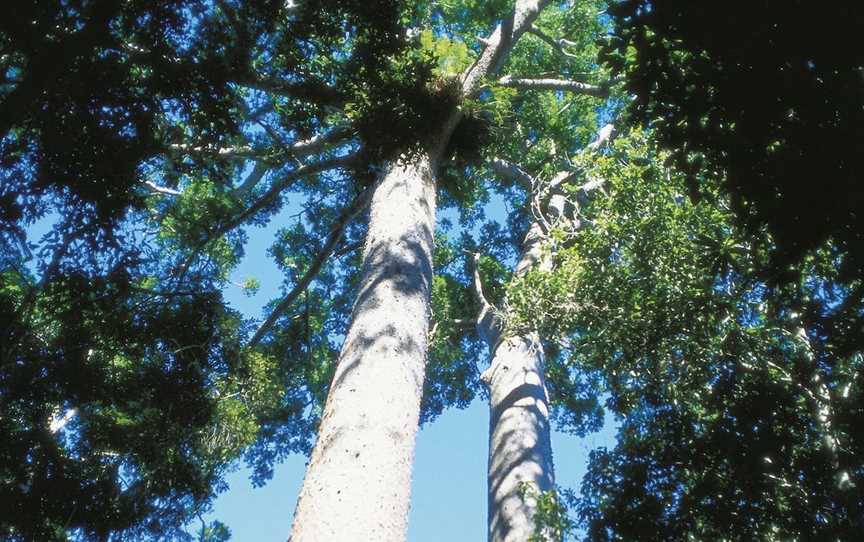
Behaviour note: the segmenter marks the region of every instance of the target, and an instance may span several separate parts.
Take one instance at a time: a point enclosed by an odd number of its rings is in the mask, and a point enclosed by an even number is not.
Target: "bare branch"
[[[615,134],[615,125],[610,123],[603,126],[598,132],[597,139],[588,145],[587,148],[592,151],[597,151],[603,146],[608,145]]]
[[[326,261],[333,253],[340,242],[348,223],[356,216],[369,204],[373,190],[371,186],[359,194],[350,205],[344,209],[334,224],[322,248],[301,279],[297,282],[293,288],[277,305],[251,338],[247,346],[252,347],[258,344],[265,334],[275,323],[282,314],[289,309],[297,298],[309,285],[315,278]]]
[[[289,149],[292,155],[297,156],[307,156],[322,150],[326,145],[348,139],[353,135],[353,128],[349,125],[341,125],[333,128],[329,132],[311,137],[307,139],[294,142]]]
[[[521,185],[529,194],[533,189],[534,181],[532,177],[518,166],[506,160],[496,157],[489,162],[490,169],[497,175],[506,180]]]
[[[473,288],[475,296],[480,306],[480,311],[475,321],[478,333],[487,345],[491,354],[495,349],[500,339],[500,335],[503,328],[503,323],[496,308],[488,301],[483,292],[482,280],[479,271],[479,265],[480,253],[472,253]]]
[[[224,233],[244,222],[249,218],[276,201],[281,193],[289,187],[297,180],[307,176],[338,168],[348,167],[358,158],[359,152],[340,157],[327,159],[311,164],[301,166],[288,173],[281,179],[273,183],[267,191],[234,219],[226,224],[222,229]]]
[[[177,276],[182,278],[200,252],[206,245],[237,227],[262,210],[277,201],[282,192],[286,190],[296,181],[307,176],[342,167],[348,167],[358,159],[359,152],[343,156],[328,159],[296,168],[277,181],[272,184],[268,190],[243,211],[230,220],[210,232],[193,250],[180,267]]]
[[[166,150],[171,153],[179,155],[189,155],[193,154],[208,155],[229,159],[255,159],[274,164],[284,161],[287,157],[299,157],[308,156],[323,150],[327,145],[348,139],[354,133],[349,125],[336,126],[331,131],[286,145],[280,145],[272,147],[254,148],[248,145],[220,147],[199,146],[187,144],[174,144],[168,145]]]
[[[169,144],[165,149],[172,153],[182,155],[195,154],[210,155],[225,158],[248,158],[260,155],[262,151],[254,149],[249,146],[238,146],[218,147],[200,146],[179,143],[177,144]]]
[[[504,61],[512,48],[524,32],[528,30],[544,8],[548,5],[550,0],[517,0],[512,13],[495,29],[488,39],[484,40],[485,48],[473,65],[464,72],[461,78],[463,95],[470,96],[475,92],[482,79],[492,76],[499,71]]]
[[[251,172],[247,176],[245,180],[234,190],[235,194],[239,199],[249,194],[262,179],[270,168],[269,164],[263,161],[256,161]]]
[[[558,191],[561,186],[566,184],[573,179],[576,175],[574,171],[570,170],[565,170],[557,173],[552,179],[549,183],[547,189],[547,193]]]
[[[597,152],[603,147],[608,145],[614,137],[616,133],[614,124],[609,123],[603,126],[598,132],[596,139],[591,143],[587,145],[583,152]],[[578,189],[580,202],[589,195],[590,192],[598,189],[602,190],[605,183],[605,179],[597,177],[591,177]],[[549,191],[558,191],[561,187],[577,177],[574,172],[562,171],[557,174],[550,183]]]
[[[498,80],[498,84],[505,87],[514,88],[522,90],[547,90],[562,91],[604,98],[608,96],[609,92],[609,85],[594,85],[573,80],[549,78],[520,78],[509,76],[504,76]]]
[[[565,51],[562,45],[572,44],[568,40],[562,39],[557,41],[543,32],[537,27],[532,25],[527,31],[540,39],[546,43],[561,55],[573,58],[579,57],[578,55]]]
[[[177,190],[166,187],[160,186],[153,182],[148,180],[143,183],[149,188],[152,193],[166,195],[177,196],[182,195],[182,192]]]

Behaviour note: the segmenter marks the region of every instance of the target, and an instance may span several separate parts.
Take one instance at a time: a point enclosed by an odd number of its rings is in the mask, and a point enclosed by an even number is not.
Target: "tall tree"
[[[318,436],[295,515],[292,540],[352,540],[359,539],[402,540],[405,535],[409,501],[411,464],[422,396],[427,351],[429,308],[431,289],[436,180],[446,146],[463,113],[458,104],[476,95],[483,80],[494,75],[501,67],[511,49],[531,25],[547,2],[532,0],[519,0],[487,39],[473,64],[446,84],[455,101],[437,118],[426,118],[425,135],[417,134],[417,143],[389,163],[375,187],[358,298],[330,391]]]
[[[502,4],[478,9],[476,6],[403,5],[401,2],[206,3],[185,11],[182,4],[119,4],[107,12],[95,4],[67,5],[44,2],[5,34],[4,141],[9,167],[4,169],[5,240],[15,255],[5,263],[10,388],[20,391],[18,373],[27,373],[33,394],[4,405],[4,412],[23,412],[41,400],[52,414],[42,413],[29,422],[32,428],[16,433],[19,451],[6,457],[25,470],[9,479],[50,479],[51,469],[19,460],[45,425],[51,430],[40,446],[54,451],[53,461],[69,465],[82,456],[89,466],[74,482],[99,479],[135,504],[118,520],[99,505],[80,513],[84,490],[63,504],[41,490],[33,499],[18,499],[41,511],[8,520],[13,535],[44,518],[53,538],[83,528],[87,537],[146,526],[153,536],[182,536],[179,527],[191,514],[201,511],[219,485],[220,473],[249,443],[246,455],[261,483],[282,454],[306,449],[333,372],[334,336],[348,335],[345,353],[352,352],[353,337],[344,323],[352,295],[360,295],[353,322],[363,322],[361,309],[389,288],[391,300],[408,299],[417,306],[404,337],[417,343],[405,369],[418,377],[406,401],[414,421],[405,426],[407,448],[412,446],[417,416],[428,419],[450,402],[466,402],[473,384],[458,381],[470,369],[461,353],[443,348],[432,357],[434,378],[423,381],[428,296],[432,283],[432,217],[441,163],[450,170],[470,170],[457,151],[482,131],[485,120],[464,115],[475,101],[484,101],[486,79],[500,68],[508,53],[544,3],[519,2],[515,10]],[[282,207],[289,191],[306,196],[307,219],[280,231],[271,252],[285,272],[285,295],[269,306],[266,318],[254,332],[222,303],[218,292],[243,253],[244,227],[266,221]],[[29,224],[50,210],[68,215],[44,238],[37,266],[38,275],[30,276],[26,264],[32,241],[21,235]],[[399,228],[388,224],[398,191],[385,197],[391,184],[409,187],[417,213]],[[65,43],[62,74],[73,81],[57,88],[46,85],[54,68],[45,59]],[[365,234],[368,240],[365,283],[340,262],[357,262],[355,247]],[[470,183],[450,176],[443,184],[449,201],[472,197]],[[53,369],[72,351],[82,378],[74,386]],[[160,458],[140,450],[157,441],[178,451],[159,464]],[[56,148],[51,124],[68,127],[67,142],[81,142]],[[475,42],[473,36],[495,21],[504,21],[488,40]],[[440,22],[433,32],[408,31],[415,21]],[[164,379],[175,383],[177,394],[153,394]],[[473,37],[464,43],[443,37],[451,28]],[[12,433],[28,426],[18,414],[8,416]],[[356,219],[372,201],[372,228]],[[98,329],[100,315],[113,314],[115,326]],[[161,474],[183,462],[183,477]],[[395,457],[407,482],[408,457]],[[155,423],[154,416],[174,412],[180,418]],[[151,438],[135,439],[143,427],[156,431]],[[512,79],[502,85],[536,85],[536,82]],[[61,124],[69,110],[82,120]],[[166,412],[149,406],[153,401],[170,405]],[[127,384],[115,387],[119,366]],[[130,428],[125,440],[106,438]],[[379,264],[406,260],[402,269]],[[347,389],[338,378],[333,397]],[[201,322],[195,331],[176,322]],[[100,72],[110,84],[94,85]],[[405,246],[407,234],[420,244]]]
[[[502,308],[494,307],[485,297],[478,265],[479,255],[475,259],[474,288],[481,306],[477,320],[478,332],[486,343],[491,356],[490,367],[480,376],[490,395],[490,423],[488,484],[489,498],[489,541],[494,542],[529,540],[560,540],[564,534],[560,525],[548,524],[556,519],[553,512],[546,517],[540,509],[543,500],[555,507],[556,492],[551,444],[550,395],[546,384],[547,374],[544,343],[550,342],[534,326],[513,325],[518,316],[505,297]],[[582,226],[576,208],[566,195],[576,194],[575,205],[584,205],[593,192],[602,188],[603,179],[582,179],[574,170],[561,171],[545,183],[529,175],[516,165],[497,159],[492,165],[499,175],[523,186],[530,195],[531,211],[534,217],[522,242],[519,257],[510,280],[517,283],[529,272],[551,273],[553,266],[553,257],[561,240],[554,237],[556,232],[577,230]],[[612,134],[612,126],[608,124],[585,150],[595,151],[606,145]],[[577,418],[586,417],[583,407],[571,414]],[[579,188],[575,190],[569,185],[581,181]],[[559,408],[561,402],[576,398],[558,398]],[[557,389],[557,393],[572,391]]]
[[[556,500],[550,433],[553,414],[562,412],[563,404],[582,405],[559,424],[581,434],[597,426],[597,418],[591,415],[593,402],[580,400],[585,391],[557,367],[557,352],[546,355],[548,340],[536,328],[513,326],[514,314],[507,295],[501,295],[501,275],[510,275],[509,281],[518,281],[533,268],[551,269],[555,247],[565,241],[556,236],[566,222],[577,221],[574,205],[565,197],[571,184],[584,185],[578,201],[600,185],[589,181],[571,166],[571,156],[603,148],[612,134],[611,125],[603,129],[597,141],[587,144],[597,122],[597,105],[610,95],[610,83],[597,63],[595,41],[603,29],[599,16],[602,6],[597,2],[581,2],[546,10],[531,28],[529,37],[513,51],[507,73],[494,88],[494,117],[504,119],[487,149],[486,173],[511,202],[518,201],[511,216],[511,234],[497,237],[496,243],[507,245],[508,236],[516,250],[511,254],[499,249],[490,252],[489,234],[481,245],[485,255],[475,257],[470,278],[480,310],[475,319],[478,333],[490,353],[490,364],[480,377],[490,393],[490,425],[488,491],[488,536],[490,541],[560,539],[563,525]],[[468,250],[479,250],[473,242],[464,242]],[[531,78],[530,74],[543,74],[543,78]],[[484,294],[484,281],[491,289]]]
[[[314,130],[344,97],[320,81],[334,67],[316,56],[341,39],[345,21],[364,16],[355,4],[300,12],[279,2],[42,2],[24,7],[2,23],[3,84],[0,90],[3,213],[2,232],[2,351],[0,409],[2,497],[11,504],[0,515],[3,537],[13,539],[188,539],[185,523],[207,510],[214,495],[225,487],[221,478],[243,451],[261,481],[283,453],[308,450],[315,421],[308,408],[322,392],[320,353],[328,351],[327,341],[306,341],[319,313],[308,311],[305,325],[286,327],[281,343],[254,350],[246,345],[250,324],[225,305],[220,292],[243,251],[242,226],[273,214],[291,183],[303,178],[325,193],[341,180],[312,178],[315,174],[354,164],[357,155],[333,153],[333,143],[352,141],[353,131],[337,129],[314,136]],[[319,217],[336,245],[363,203],[351,185]],[[346,93],[362,83],[360,74],[376,56],[361,48],[357,55],[338,55]],[[368,34],[378,41],[372,53],[387,54],[387,28],[369,23]],[[48,234],[34,239],[28,230],[38,218],[48,223]],[[298,160],[311,156],[321,160],[298,166]],[[302,262],[306,254],[292,249],[290,255]],[[222,537],[219,526],[203,530]]]

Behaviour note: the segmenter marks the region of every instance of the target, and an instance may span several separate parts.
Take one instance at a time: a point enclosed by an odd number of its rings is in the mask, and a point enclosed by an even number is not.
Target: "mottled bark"
[[[498,80],[498,84],[502,86],[524,90],[547,90],[568,92],[599,97],[607,97],[609,93],[609,85],[594,85],[573,80],[550,78],[521,78],[509,76],[505,76]]]
[[[326,405],[317,441],[298,502],[291,539],[295,542],[403,541],[406,533],[413,457],[424,378],[427,344],[435,205],[434,159],[426,154],[392,166],[377,184],[372,202],[360,289]]]
[[[545,382],[543,348],[536,333],[505,337],[496,349],[490,368],[483,373],[483,379],[490,391],[490,425],[488,487],[488,538],[490,542],[525,542],[536,531],[534,518],[537,507],[537,495],[554,489],[554,473],[550,434],[548,397]]]
[[[435,180],[440,156],[461,116],[461,108],[455,108],[443,118],[431,119],[427,134],[418,134],[423,140],[425,150],[391,165],[376,187],[372,201],[360,290],[324,411],[318,437],[300,495],[290,539],[294,542],[403,541],[406,535],[412,465],[427,351],[435,203]],[[495,74],[520,35],[530,26],[548,0],[517,0],[514,11],[495,31],[477,61],[461,76],[462,99],[473,95],[485,78]]]
[[[543,348],[538,333],[509,334],[505,332],[498,341],[486,341],[493,354],[490,367],[480,376],[490,393],[490,410],[488,480],[488,541],[493,542],[524,542],[536,531],[534,518],[537,508],[537,495],[554,489],[554,474]],[[548,267],[549,263],[543,254],[544,234],[538,222],[533,222],[523,241],[521,256],[514,273],[519,276],[535,266]],[[482,297],[482,291],[477,284],[478,295]]]
[[[545,361],[541,339],[536,332],[508,333],[505,315],[498,315],[495,329],[503,329],[501,336],[490,334],[481,317],[477,323],[480,334],[486,341],[492,356],[490,366],[481,377],[490,393],[490,427],[488,477],[488,542],[525,542],[533,535],[539,535],[546,540],[552,540],[553,534],[538,527],[535,518],[540,494],[554,490],[554,464],[552,455],[548,395],[545,379]],[[495,158],[490,166],[498,175],[520,184],[537,200],[536,194],[542,195],[542,201],[532,201],[531,205],[536,217],[523,239],[520,258],[515,267],[514,276],[518,277],[535,268],[547,271],[552,269],[548,232],[550,227],[562,227],[572,230],[580,228],[579,219],[567,212],[567,200],[556,191],[575,177],[568,171],[559,172],[543,187],[535,186],[531,177],[517,166]],[[581,186],[576,198],[589,198],[590,193],[602,187],[603,181],[597,178]],[[607,143],[614,130],[609,124],[601,130],[597,140],[587,148],[592,151]],[[492,311],[483,294],[479,276],[475,273],[475,290],[482,308],[481,316]]]

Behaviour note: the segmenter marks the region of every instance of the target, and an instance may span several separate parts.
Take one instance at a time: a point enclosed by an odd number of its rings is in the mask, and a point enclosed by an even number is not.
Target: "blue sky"
[[[421,429],[417,443],[408,538],[408,542],[477,542],[486,538],[486,475],[489,414],[487,405],[479,397],[465,410],[451,409]],[[230,489],[217,499],[211,519],[218,519],[230,528],[234,542],[271,541],[284,542],[288,537],[294,509],[306,467],[304,456],[294,455],[276,468],[274,477],[264,488],[252,488],[247,469],[241,468],[228,477]],[[298,211],[301,198],[288,196],[289,205],[265,227],[247,229],[249,238],[244,259],[232,275],[232,282],[240,284],[248,277],[258,278],[262,286],[255,296],[247,297],[239,286],[229,286],[225,293],[229,302],[250,317],[260,317],[263,305],[278,295],[282,275],[266,254],[277,229],[287,224]],[[585,469],[588,453],[597,446],[614,446],[614,424],[609,420],[601,432],[582,439],[558,432],[553,433],[553,450],[556,466],[556,482],[562,487],[577,489]],[[500,196],[487,207],[487,215],[503,219],[505,212]]]
[[[486,539],[486,483],[488,408],[480,399],[464,410],[451,409],[420,431],[417,443],[408,538],[408,542],[478,542]],[[277,468],[274,478],[263,488],[253,488],[244,469],[238,470],[229,477],[230,490],[217,499],[213,517],[227,524],[232,532],[232,540],[239,542],[266,541],[284,542],[288,536],[294,508],[305,470],[305,457],[294,455]],[[563,487],[577,488],[585,469],[588,452],[598,446],[614,445],[614,427],[610,422],[603,431],[582,439],[559,433],[553,433],[553,448],[556,465],[556,482]]]

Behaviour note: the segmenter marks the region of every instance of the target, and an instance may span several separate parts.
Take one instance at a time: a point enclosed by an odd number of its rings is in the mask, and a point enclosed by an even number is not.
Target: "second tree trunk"
[[[538,495],[554,488],[554,474],[550,435],[548,400],[544,374],[544,354],[538,335],[532,333],[520,336],[505,337],[495,351],[491,365],[482,377],[490,392],[490,422],[488,492],[488,536],[490,542],[526,542],[535,531],[535,519]]]

